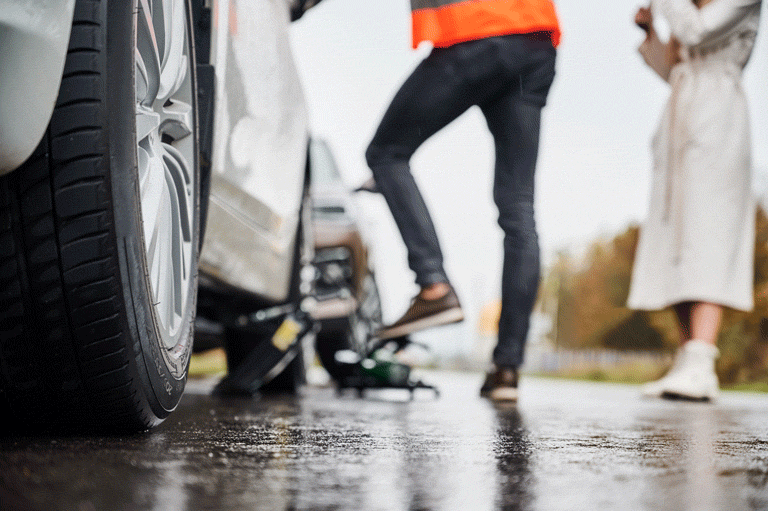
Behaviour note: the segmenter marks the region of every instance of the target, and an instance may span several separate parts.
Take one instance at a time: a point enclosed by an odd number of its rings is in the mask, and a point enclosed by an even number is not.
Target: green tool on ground
[[[420,389],[432,390],[437,398],[439,391],[433,386],[411,378],[411,367],[398,361],[396,357],[396,353],[412,342],[407,336],[373,344],[375,349],[365,357],[361,357],[356,353],[350,350],[336,353],[337,362],[346,366],[346,373],[338,382],[338,389],[341,393],[344,389],[355,389],[361,397],[367,389],[402,389],[410,391],[410,398],[413,399],[415,390]]]

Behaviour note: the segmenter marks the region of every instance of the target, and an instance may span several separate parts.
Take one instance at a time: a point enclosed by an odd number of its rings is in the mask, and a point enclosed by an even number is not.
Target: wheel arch
[[[0,104],[0,176],[13,171],[28,159],[40,142],[48,126],[58,94],[68,46],[76,0],[66,0],[59,2],[38,2],[29,0],[6,5],[0,2],[0,49],[0,89],[3,93],[3,100]]]

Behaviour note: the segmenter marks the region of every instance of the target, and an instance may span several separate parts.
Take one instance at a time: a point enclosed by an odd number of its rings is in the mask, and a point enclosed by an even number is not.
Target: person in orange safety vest
[[[493,354],[493,363],[480,394],[496,401],[517,401],[518,369],[522,362],[531,313],[536,297],[540,278],[538,240],[534,222],[534,175],[538,151],[541,112],[555,75],[556,46],[560,43],[560,27],[552,0],[411,0],[414,48],[426,40],[435,47],[406,80],[392,100],[366,152],[367,162],[373,173],[373,182],[370,186],[385,197],[408,251],[409,264],[421,289],[402,318],[378,332],[379,339],[403,337],[415,331],[463,320],[463,313],[459,301],[443,267],[443,257],[431,218],[410,171],[409,160],[422,143],[473,106],[480,107],[495,142],[496,156],[493,196],[499,210],[499,224],[505,233],[502,284],[502,303],[498,341]],[[457,196],[457,207],[472,207],[461,203]]]
[[[487,37],[542,32],[549,33],[555,47],[559,44],[560,36],[559,25],[554,5],[550,0],[411,0],[413,47],[416,48],[422,41],[430,41],[436,47],[446,47],[458,43]]]

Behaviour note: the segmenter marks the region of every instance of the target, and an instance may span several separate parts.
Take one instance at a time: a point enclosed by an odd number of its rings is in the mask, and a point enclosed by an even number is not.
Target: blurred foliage
[[[593,242],[584,257],[578,258],[566,251],[560,252],[544,277],[540,291],[539,305],[543,312],[555,318],[552,339],[556,346],[571,349],[589,349],[600,348],[626,350],[655,350],[674,351],[679,343],[679,332],[674,313],[670,310],[646,312],[630,310],[625,306],[629,291],[633,261],[638,240],[639,226],[633,225],[612,239],[599,239]],[[736,384],[758,381],[768,381],[768,265],[768,219],[762,209],[757,210],[754,292],[756,306],[751,313],[726,309],[718,344],[721,354],[718,364],[718,373],[723,384]]]
[[[193,354],[190,360],[190,364],[188,373],[190,378],[214,376],[221,376],[225,375],[227,371],[226,356],[224,349],[220,348],[216,348],[202,352]]]

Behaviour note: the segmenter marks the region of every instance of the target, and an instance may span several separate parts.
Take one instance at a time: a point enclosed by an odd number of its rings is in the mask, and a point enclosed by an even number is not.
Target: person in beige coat
[[[667,375],[660,380],[644,385],[643,394],[647,396],[707,400],[717,398],[719,384],[715,373],[716,343],[724,307],[750,311],[753,306],[753,267],[756,205],[751,192],[751,145],[747,104],[741,81],[742,71],[749,59],[757,33],[761,0],[652,0],[651,7],[638,10],[635,21],[648,34],[639,49],[647,64],[670,85],[671,95],[652,143],[654,167],[649,215],[641,230],[627,306],[634,309],[657,310],[672,306],[679,320],[682,344]],[[661,14],[667,19],[671,33],[669,41],[662,42],[654,29],[653,16]]]

